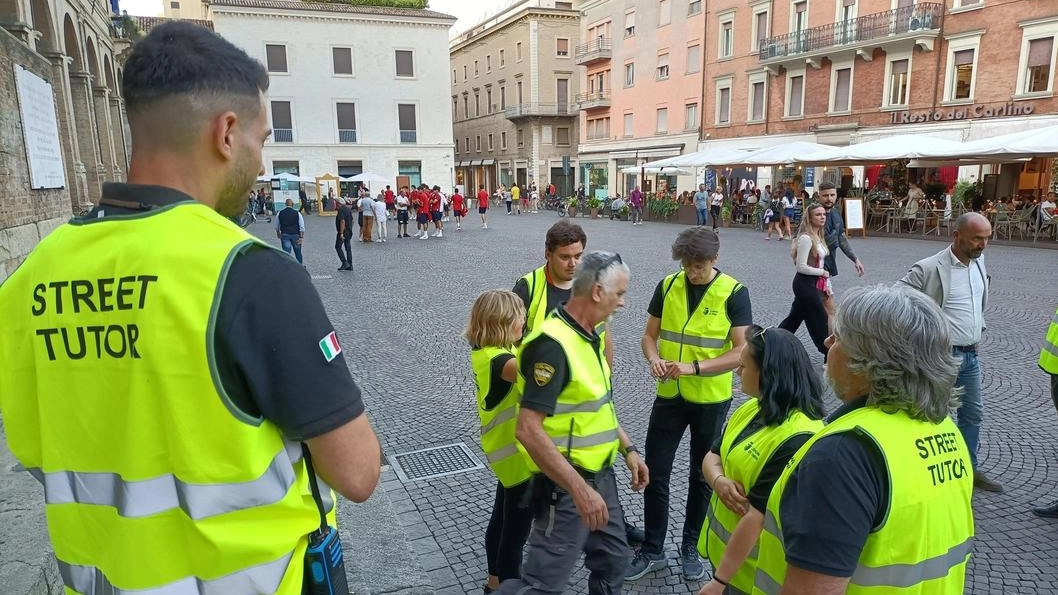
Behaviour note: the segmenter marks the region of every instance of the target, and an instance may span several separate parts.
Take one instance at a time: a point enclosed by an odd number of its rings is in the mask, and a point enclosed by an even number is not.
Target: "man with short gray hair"
[[[978,358],[978,346],[985,326],[983,312],[986,307],[990,280],[982,257],[993,229],[988,219],[978,213],[968,212],[957,218],[954,225],[952,244],[938,253],[915,263],[900,282],[924,293],[940,306],[951,327],[952,351],[961,363],[956,387],[963,390],[962,404],[957,411],[957,424],[968,446],[974,469],[974,486],[985,491],[1003,492],[1002,485],[990,479],[978,469],[977,451],[983,416],[983,405],[981,391],[981,370]]]
[[[973,486],[969,449],[947,412],[953,403],[960,360],[950,352],[950,328],[941,309],[923,294],[899,285],[858,288],[848,292],[835,315],[828,343],[827,380],[843,404],[828,420],[827,426],[801,447],[777,482],[767,504],[753,593],[767,595],[862,593],[963,593],[974,528],[971,500]]]
[[[595,595],[620,593],[629,552],[613,467],[617,452],[621,452],[631,473],[633,491],[642,489],[649,481],[647,467],[635,446],[619,425],[612,400],[611,372],[596,327],[624,304],[630,273],[618,254],[596,251],[584,255],[575,271],[570,300],[550,313],[526,339],[518,356],[519,380],[523,392],[516,433],[519,445],[528,455],[530,468],[537,473],[533,479],[533,525],[521,578],[503,582],[498,591],[510,594],[561,593],[566,589],[571,573],[583,550],[590,575],[588,593]]]

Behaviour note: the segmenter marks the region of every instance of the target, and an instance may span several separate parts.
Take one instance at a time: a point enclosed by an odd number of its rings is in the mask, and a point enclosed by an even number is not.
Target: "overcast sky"
[[[483,20],[501,8],[512,3],[517,0],[430,0],[429,5],[430,9],[455,16],[460,18],[450,32],[454,35]],[[162,0],[120,0],[121,9],[132,15],[149,16],[162,16]]]

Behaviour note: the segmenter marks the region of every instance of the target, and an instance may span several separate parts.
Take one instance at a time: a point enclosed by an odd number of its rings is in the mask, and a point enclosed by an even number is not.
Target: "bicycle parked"
[[[555,196],[545,200],[544,206],[545,210],[555,210],[559,217],[566,217],[568,214],[567,203],[562,197]]]

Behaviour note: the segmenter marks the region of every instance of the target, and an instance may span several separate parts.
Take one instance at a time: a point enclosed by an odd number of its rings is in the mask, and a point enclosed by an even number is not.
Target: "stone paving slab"
[[[542,262],[544,232],[557,218],[551,213],[508,217],[493,208],[488,231],[472,223],[457,233],[449,222],[443,239],[390,239],[386,244],[354,244],[354,272],[337,274],[330,219],[308,217],[305,253],[310,274],[333,276],[316,281],[341,338],[350,367],[363,392],[386,455],[462,440],[479,456],[473,380],[465,342],[460,336],[474,298],[485,288],[510,288],[518,277]],[[1058,593],[1058,523],[1032,517],[1028,506],[1058,496],[1058,419],[1049,398],[1047,379],[1035,363],[1043,333],[1058,301],[1058,259],[1053,251],[1013,246],[991,246],[986,253],[992,280],[991,302],[986,315],[989,327],[981,346],[986,416],[980,455],[982,469],[1008,486],[1005,494],[975,493],[977,536],[966,593]],[[407,533],[437,593],[480,593],[485,576],[483,537],[491,506],[495,479],[487,470],[416,482],[385,481],[384,485],[400,515],[416,510],[424,521]],[[614,316],[612,327],[615,340],[614,393],[619,417],[634,441],[642,445],[655,388],[639,349],[647,305],[657,282],[677,267],[670,257],[670,245],[680,226],[650,223],[634,227],[626,223],[579,218],[592,248],[617,250],[633,271],[626,308]],[[789,242],[763,241],[762,234],[744,229],[722,229],[719,267],[749,286],[757,324],[775,325],[785,316],[792,298]],[[903,238],[854,237],[851,242],[868,269],[865,278],[857,278],[849,262],[841,255],[835,287],[839,294],[855,285],[895,282],[914,261],[944,249],[944,241]],[[677,453],[671,490],[674,495],[667,546],[668,568],[625,586],[628,593],[695,593],[701,584],[683,581],[676,558],[689,458],[686,442]],[[627,518],[642,526],[642,497],[625,489],[621,497]],[[571,581],[569,592],[586,592],[586,571],[579,567]],[[253,229],[271,242],[274,237],[262,223]],[[618,465],[619,482],[627,486],[627,470]],[[836,407],[836,399],[827,396],[828,409]],[[799,335],[810,346],[805,329]]]

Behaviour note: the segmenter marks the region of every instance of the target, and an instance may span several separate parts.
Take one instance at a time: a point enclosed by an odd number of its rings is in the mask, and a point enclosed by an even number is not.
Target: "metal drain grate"
[[[483,464],[476,458],[465,444],[459,442],[393,455],[390,459],[394,470],[402,482],[417,481],[467,472],[484,468]]]

